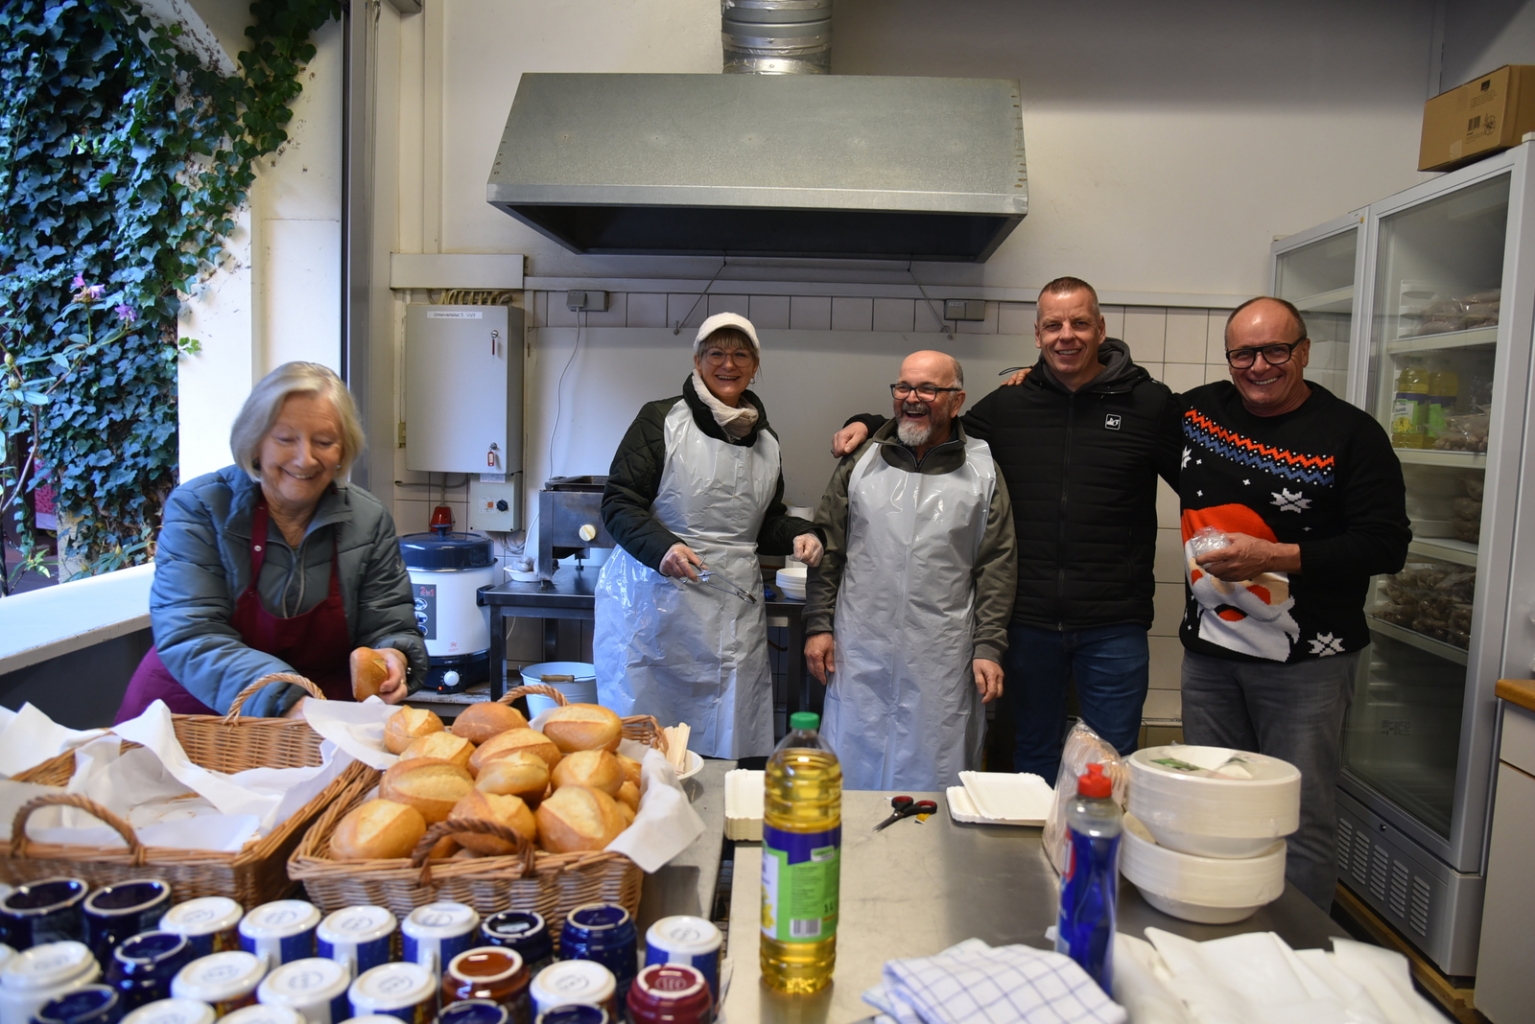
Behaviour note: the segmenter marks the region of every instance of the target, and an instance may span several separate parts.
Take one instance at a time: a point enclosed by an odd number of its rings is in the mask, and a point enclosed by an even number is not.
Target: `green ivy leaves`
[[[250,49],[239,54],[240,74],[225,79],[174,44],[181,29],[153,26],[133,0],[7,0],[0,4],[0,344],[12,398],[0,420],[6,439],[0,451],[0,514],[10,505],[30,549],[35,535],[15,495],[48,478],[56,488],[60,512],[74,521],[73,543],[95,571],[147,560],[164,498],[176,481],[176,371],[178,355],[198,348],[176,330],[180,302],[213,270],[253,180],[253,160],[283,144],[303,65],[314,56],[311,34],[342,11],[340,0],[261,0],[251,6]],[[83,318],[115,306],[133,313],[85,358],[76,357],[93,332]],[[99,304],[75,303],[75,277],[102,286]]]

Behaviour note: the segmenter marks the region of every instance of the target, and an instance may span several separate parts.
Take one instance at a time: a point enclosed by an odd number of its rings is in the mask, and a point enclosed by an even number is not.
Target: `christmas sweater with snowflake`
[[[1233,660],[1290,662],[1359,650],[1370,642],[1363,608],[1371,576],[1401,570],[1410,538],[1401,465],[1383,428],[1365,413],[1312,382],[1310,398],[1296,411],[1276,417],[1259,417],[1247,412],[1233,383],[1219,381],[1183,394],[1182,459],[1179,484],[1187,602],[1179,634],[1188,651]],[[1197,569],[1189,540],[1205,526],[1300,547],[1301,571],[1293,573],[1270,572],[1239,583],[1227,583]]]

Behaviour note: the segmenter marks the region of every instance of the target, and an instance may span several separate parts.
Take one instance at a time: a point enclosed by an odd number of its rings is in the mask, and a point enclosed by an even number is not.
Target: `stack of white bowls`
[[[807,569],[802,565],[797,565],[778,570],[776,574],[776,582],[778,587],[787,598],[803,601],[806,597]]]
[[[1173,745],[1140,750],[1129,757],[1130,785],[1120,869],[1153,906],[1181,919],[1207,923],[1228,923],[1242,920],[1284,892],[1285,837],[1299,827],[1300,771],[1287,762],[1259,754],[1222,748]]]

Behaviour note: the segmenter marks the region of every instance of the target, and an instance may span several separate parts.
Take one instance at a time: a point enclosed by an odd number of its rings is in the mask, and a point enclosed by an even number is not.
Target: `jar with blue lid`
[[[158,1000],[170,998],[172,981],[179,971],[198,957],[196,951],[187,937],[170,931],[147,931],[126,940],[115,949],[107,966],[107,982],[120,994],[125,1012]]]
[[[520,954],[530,973],[535,974],[554,961],[553,938],[543,916],[535,912],[506,910],[495,914],[485,919],[481,926],[481,935],[488,944],[516,950]]]
[[[577,907],[570,911],[563,926],[561,938],[561,956],[567,960],[589,960],[606,966],[615,978],[618,1000],[621,1005],[638,971],[637,952],[637,932],[630,913],[620,905],[609,903],[592,903]]]

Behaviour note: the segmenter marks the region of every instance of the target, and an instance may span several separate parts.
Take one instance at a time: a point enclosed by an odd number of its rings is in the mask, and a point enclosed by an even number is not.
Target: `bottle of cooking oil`
[[[1446,431],[1448,417],[1453,414],[1458,398],[1458,375],[1446,362],[1432,366],[1429,371],[1428,405],[1425,423],[1426,446],[1432,447],[1435,440]]]
[[[1429,383],[1429,374],[1420,360],[1413,359],[1409,361],[1399,374],[1392,413],[1391,430],[1393,446],[1401,448],[1422,448],[1426,446],[1424,423],[1428,403]]]
[[[766,766],[762,872],[762,937],[760,947],[760,969],[763,980],[772,988],[790,994],[810,994],[824,987],[831,979],[835,963],[835,938],[839,914],[841,767],[836,755],[818,734],[819,715],[799,711],[790,716],[790,733],[779,743]]]

